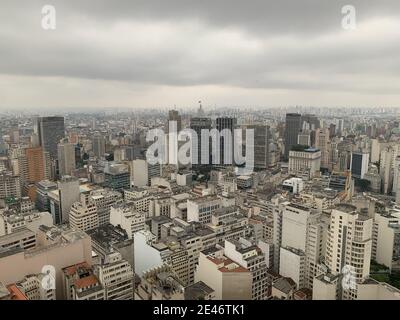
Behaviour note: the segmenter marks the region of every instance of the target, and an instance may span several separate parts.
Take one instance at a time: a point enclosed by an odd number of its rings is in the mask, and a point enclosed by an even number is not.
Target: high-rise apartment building
[[[332,210],[328,236],[327,237],[327,242],[325,262],[330,272],[334,275],[341,274],[345,266],[351,269],[354,277],[355,287],[342,288],[342,299],[357,299],[357,284],[362,282],[368,278],[370,270],[370,263],[372,252],[372,241],[373,219],[360,213],[355,206],[348,204],[338,204]]]
[[[41,181],[46,178],[45,161],[44,152],[42,146],[37,148],[27,148],[25,151],[27,162],[27,183],[36,183]]]
[[[279,273],[283,276],[292,278],[296,283],[298,289],[305,287],[311,289],[313,284],[313,279],[317,273],[317,267],[324,254],[324,241],[326,237],[328,227],[328,223],[325,221],[320,213],[305,206],[293,203],[285,206],[282,217],[282,229],[279,267]]]
[[[35,184],[40,181],[49,178],[49,164],[50,166],[49,159],[47,159],[48,153],[43,151],[43,147],[38,147],[34,148],[24,148],[18,156],[18,158],[14,166],[14,172],[18,173],[20,177],[20,182],[23,194],[28,195],[35,202],[36,188]]]

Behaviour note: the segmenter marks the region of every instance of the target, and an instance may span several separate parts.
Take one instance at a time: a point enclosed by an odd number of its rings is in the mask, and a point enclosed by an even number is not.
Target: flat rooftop
[[[335,209],[343,212],[350,213],[355,213],[357,212],[357,208],[354,205],[343,203],[339,204],[338,204],[333,208]]]
[[[107,224],[95,229],[86,232],[92,239],[92,241],[94,241],[98,243],[103,247],[108,247],[112,244],[120,242],[123,242],[128,239],[128,237],[125,231],[110,224]]]
[[[201,281],[199,281],[185,288],[184,294],[185,300],[203,300],[205,296],[210,294],[214,292],[214,290]]]

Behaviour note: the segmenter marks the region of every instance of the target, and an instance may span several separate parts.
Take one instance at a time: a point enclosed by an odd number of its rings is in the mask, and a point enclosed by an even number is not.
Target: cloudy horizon
[[[150,0],[117,1],[97,0],[46,0],[2,0],[0,14],[0,110],[8,108],[64,108],[115,107],[196,106],[199,99],[209,106],[287,106],[292,105],[393,107],[400,106],[400,2],[395,0],[367,1],[316,0],[280,1],[259,0],[245,1],[223,0],[216,1]],[[43,5],[51,4],[56,8],[57,30],[44,30],[41,25]],[[357,26],[355,30],[342,29],[342,7],[349,4],[356,8]]]

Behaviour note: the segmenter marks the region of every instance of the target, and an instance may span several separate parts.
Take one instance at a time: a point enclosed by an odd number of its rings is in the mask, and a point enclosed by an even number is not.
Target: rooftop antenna
[[[202,106],[202,101],[201,100],[197,103],[199,103],[199,107],[198,114],[199,116],[203,116],[204,114],[204,112]]]

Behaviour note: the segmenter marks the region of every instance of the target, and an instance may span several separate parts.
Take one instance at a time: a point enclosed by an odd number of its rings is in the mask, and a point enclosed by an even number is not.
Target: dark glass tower
[[[211,145],[209,141],[208,151],[206,144],[202,145],[201,136],[201,132],[204,128],[204,130],[211,130],[212,122],[210,118],[204,117],[195,117],[191,119],[190,128],[196,132],[198,138],[198,142],[197,149],[198,149],[197,160],[193,159],[192,169],[196,171],[209,171],[211,167]],[[205,158],[208,152],[208,164],[201,164],[202,154],[206,155],[204,156]],[[198,162],[195,164],[193,163]]]
[[[255,124],[257,125],[247,125],[247,129],[254,129],[254,169],[264,170],[268,168],[269,163],[268,159],[269,155],[269,127],[265,125],[261,125]]]
[[[39,139],[40,146],[42,146],[45,151],[49,152],[51,159],[57,159],[57,146],[60,141],[65,138],[65,132],[64,117],[53,116],[51,117],[39,117],[37,120],[37,131]]]
[[[302,117],[300,114],[296,113],[287,113],[286,116],[285,140],[285,159],[288,159],[289,153],[289,152],[294,145],[297,145],[299,131],[300,133],[302,126]]]
[[[228,165],[233,165],[234,161],[234,151],[233,147],[234,137],[234,129],[236,128],[237,124],[237,119],[235,118],[226,117],[216,118],[216,129],[221,133],[222,130],[227,129],[231,131],[232,141],[231,145],[226,148],[225,145],[225,140],[221,135],[220,142],[220,163],[224,166]],[[224,159],[225,155],[225,148],[227,149],[226,151],[231,153],[232,154],[231,159],[231,163],[225,163]]]

